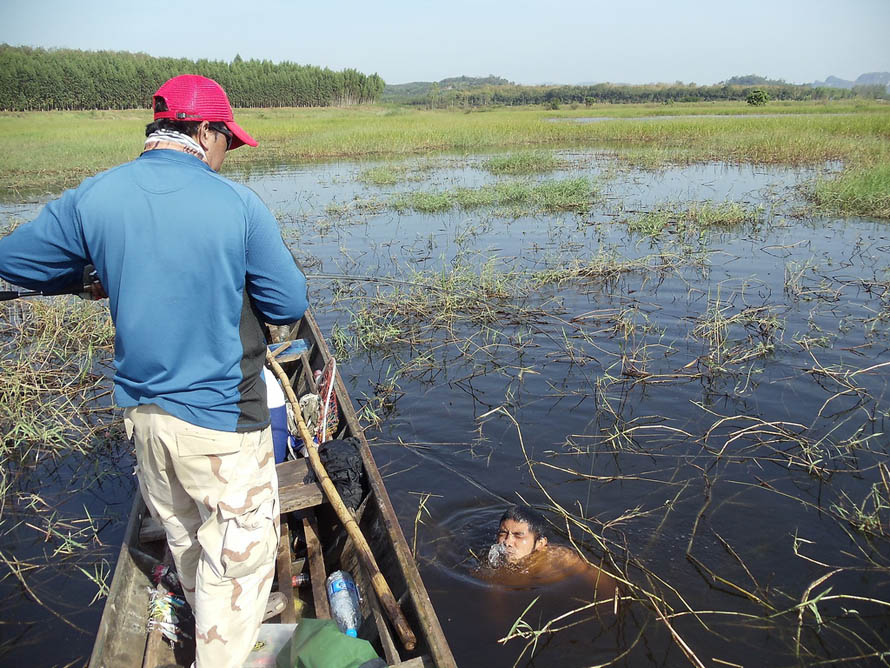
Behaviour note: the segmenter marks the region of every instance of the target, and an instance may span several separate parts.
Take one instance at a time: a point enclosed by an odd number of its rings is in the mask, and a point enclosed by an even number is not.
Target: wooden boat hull
[[[423,666],[450,668],[456,665],[414,561],[342,380],[337,374],[334,387],[341,412],[337,438],[354,437],[358,442],[367,482],[368,491],[355,515],[383,574],[417,637],[417,646],[409,652],[400,643],[381,610],[366,572],[356,556],[355,549],[307,468],[304,460],[291,461],[278,465],[282,512],[282,534],[277,565],[279,588],[288,598],[288,605],[278,622],[296,621],[289,577],[305,562],[311,577],[314,617],[330,616],[324,591],[324,575],[338,568],[351,571],[363,594],[363,622],[359,635],[371,641],[387,664],[416,668]],[[93,668],[127,668],[190,665],[191,657],[187,647],[175,652],[155,635],[146,633],[150,592],[155,588],[150,576],[152,566],[164,557],[164,540],[147,541],[151,521],[142,498],[137,491],[89,665]],[[297,358],[282,363],[298,396],[314,387],[313,372],[322,369],[331,356],[314,319],[308,312],[286,337],[306,340],[310,349]],[[291,532],[302,530],[308,548],[305,561],[293,559]]]

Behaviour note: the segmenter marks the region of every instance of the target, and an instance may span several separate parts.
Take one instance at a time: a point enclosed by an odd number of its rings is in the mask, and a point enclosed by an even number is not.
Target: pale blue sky
[[[520,83],[608,81],[634,83],[685,81],[708,85],[736,75],[754,73],[802,84],[833,75],[852,80],[863,72],[890,70],[890,0],[612,0],[519,0],[434,2],[427,0],[301,2],[281,0],[254,2],[220,0],[214,3],[162,3],[84,0],[0,0],[0,42],[16,45],[140,51],[153,55],[230,61],[235,56],[312,64],[339,70],[348,67],[380,75],[389,83],[438,80],[447,76],[495,74]]]

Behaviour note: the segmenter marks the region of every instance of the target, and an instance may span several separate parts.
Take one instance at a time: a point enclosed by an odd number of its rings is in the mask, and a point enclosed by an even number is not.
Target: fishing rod
[[[7,301],[22,298],[44,296],[77,295],[89,299],[93,298],[91,287],[95,282],[94,271],[86,276],[90,280],[82,285],[76,284],[64,289],[47,291],[25,290],[14,290],[0,291],[0,301]],[[361,275],[333,274],[325,273],[305,273],[305,278],[312,280],[335,280],[368,282],[419,287],[431,289],[440,289],[439,287],[425,282],[404,280],[392,278]]]
[[[82,280],[60,289],[39,291],[40,290],[10,290],[0,291],[0,301],[7,301],[21,298],[37,296],[77,295],[85,299],[100,299],[106,296],[99,281],[97,273],[92,265],[86,265],[83,272]]]
[[[306,279],[335,280],[367,282],[381,283],[438,289],[438,286],[432,285],[428,283],[419,281],[411,281],[386,277],[381,277],[362,275],[332,274],[324,273],[304,273]]]
[[[79,295],[85,298],[92,298],[89,286],[77,285],[65,290],[36,291],[26,290],[16,290],[0,291],[0,301],[7,301],[21,298],[39,296]]]

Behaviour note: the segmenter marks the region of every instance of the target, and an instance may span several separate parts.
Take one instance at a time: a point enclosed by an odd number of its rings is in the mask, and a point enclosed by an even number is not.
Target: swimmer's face
[[[534,535],[529,529],[527,522],[520,522],[510,519],[505,519],[500,525],[496,541],[506,547],[506,558],[511,563],[516,563],[537,550],[543,549],[548,541],[545,537],[541,537],[536,541]]]

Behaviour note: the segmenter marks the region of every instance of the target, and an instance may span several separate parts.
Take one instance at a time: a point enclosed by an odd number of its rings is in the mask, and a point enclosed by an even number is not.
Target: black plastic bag
[[[345,439],[336,439],[328,441],[319,446],[318,454],[331,480],[342,498],[345,505],[355,510],[361,502],[363,495],[364,470],[360,453],[358,440],[352,437]]]

